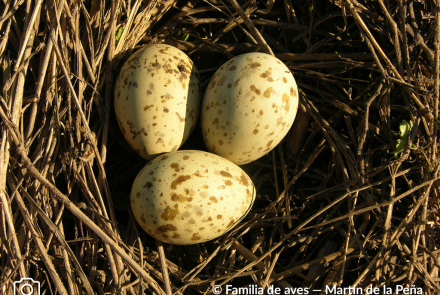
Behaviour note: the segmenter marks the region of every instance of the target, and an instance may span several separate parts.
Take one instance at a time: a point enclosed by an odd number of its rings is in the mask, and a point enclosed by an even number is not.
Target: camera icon
[[[15,281],[14,284],[13,294],[16,295],[40,295],[40,283],[39,281],[35,281],[31,278],[23,278],[19,281]]]

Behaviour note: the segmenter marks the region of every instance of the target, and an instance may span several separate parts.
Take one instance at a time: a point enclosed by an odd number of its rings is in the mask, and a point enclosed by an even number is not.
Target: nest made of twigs
[[[299,287],[324,294],[327,286],[340,287],[385,288],[411,287],[426,294],[439,294],[438,195],[438,127],[440,11],[438,1],[378,1],[334,0],[224,2],[220,0],[192,1],[44,1],[5,1],[0,8],[0,61],[3,71],[0,111],[0,201],[1,205],[0,294],[13,294],[15,282],[27,277],[39,282],[42,294],[210,294],[214,285],[235,287],[284,288]],[[118,128],[112,108],[114,79],[124,60],[139,47],[153,43],[166,43],[185,51],[193,60],[200,72],[203,89],[217,69],[231,57],[245,52],[258,51],[274,54],[290,68],[300,89],[300,107],[294,125],[285,140],[266,156],[244,167],[255,183],[258,197],[249,215],[230,232],[213,241],[193,246],[164,245],[143,232],[132,216],[127,201],[134,178],[146,162],[128,147]],[[200,130],[196,129],[182,149],[205,149]]]

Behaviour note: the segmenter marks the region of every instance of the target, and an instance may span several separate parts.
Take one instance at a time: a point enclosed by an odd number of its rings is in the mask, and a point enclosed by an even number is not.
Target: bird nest
[[[273,1],[200,0],[67,1],[4,1],[0,9],[0,60],[3,75],[0,102],[0,215],[0,294],[12,294],[23,278],[40,287],[41,294],[230,294],[261,294],[278,288],[287,294],[360,294],[376,288],[383,295],[407,289],[412,294],[439,294],[439,188],[438,127],[440,10],[438,1],[291,0]],[[203,91],[216,70],[226,61],[239,54],[258,51],[274,55],[288,66],[298,83],[300,104],[295,123],[283,141],[265,156],[243,167],[256,185],[257,199],[247,217],[229,232],[212,241],[190,246],[167,245],[157,241],[142,230],[133,217],[129,204],[130,189],[136,175],[147,162],[128,146],[117,124],[113,109],[113,93],[116,76],[124,61],[140,47],[155,43],[164,43],[177,47],[189,55],[199,70]],[[199,125],[181,149],[205,150]]]

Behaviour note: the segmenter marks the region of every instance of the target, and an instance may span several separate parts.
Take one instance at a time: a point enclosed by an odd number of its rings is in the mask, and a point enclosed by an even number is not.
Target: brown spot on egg
[[[141,192],[137,192],[136,195],[137,198],[140,198],[141,196]]]
[[[191,176],[189,175],[181,175],[171,183],[171,189],[176,189],[178,185],[184,182],[189,179],[191,179]]]
[[[143,187],[143,188],[147,188],[148,189],[152,187],[154,185],[150,182],[146,182],[144,186]]]
[[[191,239],[191,240],[196,241],[201,239],[201,237],[199,233],[194,233]]]
[[[212,125],[216,125],[218,122],[218,118],[215,118],[212,123]]]
[[[191,202],[193,199],[193,197],[187,197],[181,194],[172,193],[171,195],[171,199],[172,201],[181,203],[186,202]]]
[[[163,111],[163,112],[168,113],[169,111],[169,109],[168,108],[164,108]]]
[[[177,169],[179,168],[179,164],[177,163],[172,163],[171,165],[171,169],[172,168],[177,172],[181,171],[179,170],[181,169]]]
[[[148,106],[148,105],[144,107],[144,111],[146,111],[152,107],[154,106],[152,105]]]
[[[186,154],[183,158],[183,160],[185,160],[189,159],[189,156],[187,155]]]
[[[245,186],[249,186],[249,183],[246,177],[243,173],[242,171],[240,178],[240,183]]]
[[[178,229],[172,224],[166,224],[164,225],[163,225],[157,228],[157,230],[164,233],[168,231],[175,231]]]
[[[226,186],[231,186],[232,185],[232,181],[228,180],[225,180],[224,182]]]
[[[222,110],[219,110],[218,113],[219,115],[222,114]]]
[[[293,96],[297,96],[297,94],[296,89],[295,91],[293,87],[291,87],[290,90],[290,95]]]
[[[254,92],[258,95],[262,94],[261,93],[261,91],[254,86],[256,85],[251,85],[250,88],[250,90]]]
[[[212,196],[210,196],[209,199],[210,200],[214,203],[217,203],[218,201],[216,197]],[[209,218],[208,219],[210,222]]]
[[[254,69],[260,66],[261,66],[261,64],[257,62],[253,63],[249,66],[253,69]]]
[[[220,140],[218,141],[220,145],[223,145],[223,142],[224,141]]]
[[[184,189],[184,190],[187,195],[189,194],[191,196],[195,195],[195,191],[191,189],[191,190],[187,188]],[[189,200],[187,201],[192,201],[192,198]]]
[[[226,227],[228,228],[234,225],[235,221],[233,218]]]
[[[234,71],[236,68],[236,66],[232,66],[227,70],[232,71]]]
[[[269,98],[270,98],[271,94],[271,93],[273,89],[272,87],[268,87],[265,91],[263,95],[264,97]]]
[[[282,102],[285,103],[289,101],[289,96],[285,93],[283,93],[282,98]]]
[[[195,224],[195,220],[191,218],[188,222],[190,224]]]
[[[144,216],[142,214],[141,219],[143,223],[146,223],[146,220]]]
[[[222,217],[222,215],[217,215],[217,219],[221,219]]]
[[[281,124],[283,121],[283,117],[279,117],[277,120],[277,126],[281,125]]]
[[[179,214],[179,211],[176,206],[178,205],[176,204],[174,208],[171,208],[171,207],[167,205],[164,211],[165,212],[161,214],[161,218],[166,221],[173,221],[175,217]]]
[[[274,140],[270,140],[267,144],[267,145],[265,146],[270,147],[273,141]]]
[[[176,112],[176,114],[179,120],[179,122],[184,122],[185,120],[185,118],[182,118],[178,112]]]
[[[222,170],[221,172],[220,170],[220,175],[224,176],[222,177],[227,177],[232,178],[232,175],[231,174],[227,172]]]
[[[263,115],[264,111],[263,113],[263,110],[260,110],[259,114],[260,112],[260,115]]]
[[[256,129],[254,129],[253,134],[257,134],[259,131]]]
[[[222,76],[218,81],[218,86],[223,86],[224,83],[226,79],[226,76]]]
[[[172,237],[172,238],[176,239],[180,238],[180,235],[178,233],[174,233]]]

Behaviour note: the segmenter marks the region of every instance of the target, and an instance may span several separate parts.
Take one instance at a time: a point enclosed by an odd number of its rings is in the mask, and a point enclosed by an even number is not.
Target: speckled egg
[[[114,103],[116,116],[120,127],[127,141],[138,154],[147,159],[151,159],[160,154],[176,150],[186,141],[198,120],[201,95],[199,77],[196,67],[187,55],[178,49],[168,45],[160,44],[154,44],[141,49],[132,55],[124,64],[117,78],[114,94]]]
[[[131,208],[136,219],[143,229],[156,239],[172,244],[184,245],[205,242],[218,237],[232,228],[244,218],[249,211],[255,199],[255,188],[249,176],[239,167],[233,163],[214,154],[202,151],[186,150],[162,155],[149,162],[138,174],[132,187],[131,196]]]
[[[275,57],[262,53],[248,53],[233,58],[220,67],[211,79],[203,98],[201,114],[201,122],[204,140],[208,150],[217,154],[239,165],[246,164],[259,158],[270,151],[284,138],[294,121],[298,107],[298,92],[295,80],[287,66]]]

